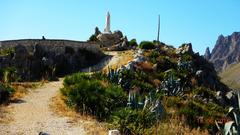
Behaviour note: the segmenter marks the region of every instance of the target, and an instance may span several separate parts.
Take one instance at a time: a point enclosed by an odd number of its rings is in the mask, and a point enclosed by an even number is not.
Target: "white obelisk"
[[[111,33],[110,28],[110,13],[108,11],[106,18],[106,26],[104,30],[104,33],[109,33],[110,34]]]

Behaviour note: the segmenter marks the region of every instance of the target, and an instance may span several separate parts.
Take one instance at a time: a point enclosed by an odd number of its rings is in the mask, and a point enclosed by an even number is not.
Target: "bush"
[[[0,56],[13,55],[14,51],[15,51],[14,48],[6,48],[4,49],[0,49]]]
[[[155,46],[152,42],[148,41],[142,41],[139,46],[139,48],[144,49],[154,49],[155,47]]]
[[[133,110],[129,108],[123,108],[114,112],[111,118],[111,123],[110,125],[111,127],[119,129],[119,131],[123,134],[131,135],[140,134],[145,134],[147,129],[151,128],[153,125],[157,123],[157,120],[155,115],[151,111],[147,109],[139,110]]]
[[[17,73],[17,69],[14,67],[9,67],[5,68],[1,71],[2,73],[1,72],[2,76],[3,82],[8,83],[18,81],[20,80],[20,78]]]
[[[91,36],[88,41],[90,41],[94,42],[98,41],[97,37],[95,36],[97,35],[91,35]]]
[[[116,85],[106,83],[97,77],[98,76],[99,78],[99,75],[89,75],[81,73],[77,73],[73,75],[66,77],[64,81],[64,88],[61,89],[62,94],[66,96],[68,105],[75,107],[78,111],[92,115],[97,117],[97,119],[101,120],[105,120],[110,116],[111,112],[115,110],[116,108],[125,106],[127,102],[127,98],[126,95],[122,89],[122,88]]]
[[[131,39],[133,40],[129,41],[129,46],[134,47],[132,46],[137,46],[138,45],[136,39]]]
[[[12,96],[15,91],[14,89],[7,85],[0,83],[0,103],[2,103],[6,101]]]

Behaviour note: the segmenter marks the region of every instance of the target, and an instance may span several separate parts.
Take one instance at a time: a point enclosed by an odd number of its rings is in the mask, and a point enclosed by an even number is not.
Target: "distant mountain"
[[[240,32],[234,32],[233,34],[229,36],[225,36],[225,37],[222,35],[219,36],[214,48],[213,49],[211,53],[209,49],[210,48],[207,48],[204,56],[208,61],[212,62],[216,70],[217,71],[219,72],[224,70],[229,66],[233,64],[238,63],[240,60]]]
[[[230,66],[225,70],[218,75],[221,77],[221,81],[230,87],[230,88],[235,89],[240,89],[240,71],[239,73],[240,69],[240,63],[236,64],[234,64]]]

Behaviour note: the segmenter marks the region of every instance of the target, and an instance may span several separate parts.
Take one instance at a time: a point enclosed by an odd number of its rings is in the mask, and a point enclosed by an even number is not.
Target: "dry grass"
[[[83,123],[83,126],[88,135],[105,135],[107,134],[107,130],[108,129],[104,128],[104,123],[100,123],[95,119],[90,116],[86,115],[81,115],[74,110],[70,108],[66,105],[64,101],[65,99],[59,92],[56,97],[53,97],[52,100],[53,101],[51,105],[50,106],[53,111],[58,115],[66,117],[69,117],[73,123],[75,123],[79,122]]]
[[[109,55],[113,55],[113,58],[112,59],[107,66],[103,69],[104,72],[108,70],[107,69],[109,65],[109,67],[112,69],[116,69],[124,65],[128,64],[128,62],[132,61],[134,57],[134,51],[132,50],[129,50],[125,51],[121,51],[115,52],[117,51],[111,52],[104,52]]]
[[[219,74],[220,78],[221,76],[221,81],[230,87],[230,88],[235,89],[240,89],[240,71],[239,73],[240,68],[240,64],[238,63],[239,64],[235,64],[230,66],[225,70],[220,73]]]
[[[198,128],[199,129],[192,129],[188,126],[187,126],[180,120],[178,119],[172,118],[168,120],[163,122],[158,125],[158,129],[159,135],[207,135],[209,134],[207,130],[202,131]]]
[[[153,68],[153,64],[149,62],[145,61],[147,62],[139,62],[137,65],[138,68],[145,71],[152,71],[153,70],[152,66]]]
[[[15,93],[14,94],[11,98],[11,100],[16,100],[22,98],[28,94],[30,89],[33,90],[40,86],[42,86],[45,82],[46,81],[43,81],[39,82],[25,82],[17,83],[19,82],[11,83],[11,86],[15,89]]]

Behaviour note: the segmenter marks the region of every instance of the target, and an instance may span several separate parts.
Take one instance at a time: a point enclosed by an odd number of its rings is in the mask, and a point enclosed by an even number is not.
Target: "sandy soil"
[[[16,103],[13,103],[8,106],[10,114],[13,120],[12,122],[8,123],[0,123],[0,134],[14,135],[36,135],[40,133],[38,132],[43,132],[48,133],[52,135],[81,135],[85,134],[82,122],[73,123],[68,117],[61,117],[57,115],[52,112],[49,106],[51,103],[52,97],[56,96],[57,93],[60,87],[62,87],[62,81],[58,81],[52,82],[47,83],[31,92],[26,96],[20,100]]]

